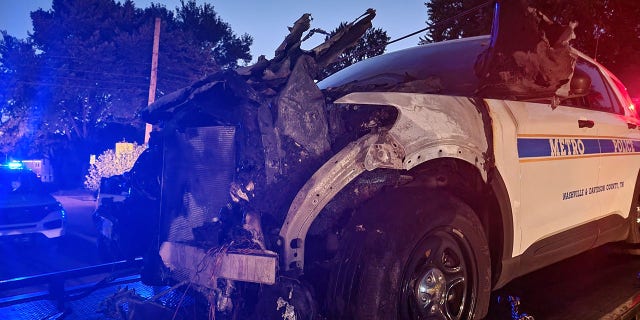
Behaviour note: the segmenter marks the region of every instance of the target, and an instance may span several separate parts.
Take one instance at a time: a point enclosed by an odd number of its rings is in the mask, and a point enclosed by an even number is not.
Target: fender
[[[502,220],[503,239],[502,250],[498,264],[495,265],[499,270],[493,270],[494,278],[494,290],[503,286],[509,281],[517,276],[520,260],[512,258],[514,237],[513,216],[510,198],[503,179],[497,169],[490,171],[489,185],[496,199]]]
[[[348,145],[329,160],[308,180],[295,197],[289,209],[280,233],[280,243],[283,248],[283,263],[285,270],[304,269],[304,242],[311,224],[328,202],[349,183],[366,170],[370,171],[380,168],[403,170],[409,170],[429,160],[445,157],[461,159],[477,167],[486,183],[487,173],[485,164],[488,147],[482,116],[473,101],[468,98],[426,94],[387,92],[360,92],[349,94],[335,101],[336,104],[381,105],[394,106],[398,111],[398,118],[391,128],[366,135]]]
[[[628,217],[627,217],[629,225],[629,235],[627,239],[627,242],[635,244],[640,243],[640,179],[640,170],[637,175],[635,183],[635,187],[631,204]]]

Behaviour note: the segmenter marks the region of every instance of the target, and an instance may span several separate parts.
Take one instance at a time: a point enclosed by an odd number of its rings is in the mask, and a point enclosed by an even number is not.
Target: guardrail
[[[98,289],[118,284],[130,283],[140,280],[140,272],[143,262],[143,258],[134,258],[136,259],[119,261],[92,266],[31,276],[19,277],[6,280],[0,280],[0,292],[22,288],[45,286],[48,289],[29,293],[22,293],[0,299],[0,308],[22,303],[38,300],[52,300],[56,301],[59,310],[63,310],[65,302],[80,299],[87,296]],[[71,288],[66,288],[65,283],[70,279],[76,279],[89,276],[101,275],[99,274],[105,274],[104,278],[97,282],[85,285],[76,286]]]

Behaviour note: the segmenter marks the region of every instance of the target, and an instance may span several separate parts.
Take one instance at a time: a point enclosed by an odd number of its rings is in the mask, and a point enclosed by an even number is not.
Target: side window
[[[632,116],[637,118],[638,117],[638,113],[637,108],[639,104],[638,102],[634,103],[633,99],[629,96],[628,92],[625,86],[621,83],[619,79],[618,79],[609,72],[609,76],[617,88],[619,92],[622,96],[623,102],[627,107],[628,111],[630,112]]]
[[[594,65],[580,58],[576,64],[576,69],[581,70],[589,76],[591,81],[591,86],[589,92],[586,96],[568,98],[563,103],[564,105],[600,111],[615,113],[620,113],[622,109],[612,97],[613,92],[611,90],[605,82],[598,68]]]

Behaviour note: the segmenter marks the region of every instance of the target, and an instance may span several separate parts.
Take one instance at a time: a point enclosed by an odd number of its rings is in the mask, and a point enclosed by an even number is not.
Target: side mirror
[[[576,68],[571,79],[570,84],[570,90],[569,92],[570,96],[579,96],[588,94],[591,86],[591,80],[588,74],[585,72]]]

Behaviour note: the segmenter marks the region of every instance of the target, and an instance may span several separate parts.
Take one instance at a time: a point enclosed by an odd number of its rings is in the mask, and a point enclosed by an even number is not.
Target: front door
[[[496,162],[499,170],[510,181],[518,181],[519,185],[512,184],[508,185],[514,217],[514,256],[521,254],[531,247],[536,242],[544,244],[546,248],[530,248],[535,251],[554,250],[567,244],[576,246],[572,250],[584,250],[593,245],[597,231],[597,225],[584,223],[600,215],[600,207],[596,197],[589,195],[589,189],[597,185],[599,163],[598,128],[593,125],[592,111],[580,108],[561,105],[554,108],[549,103],[536,103],[521,101],[487,100],[492,116],[495,136]],[[568,240],[551,236],[571,230]]]

